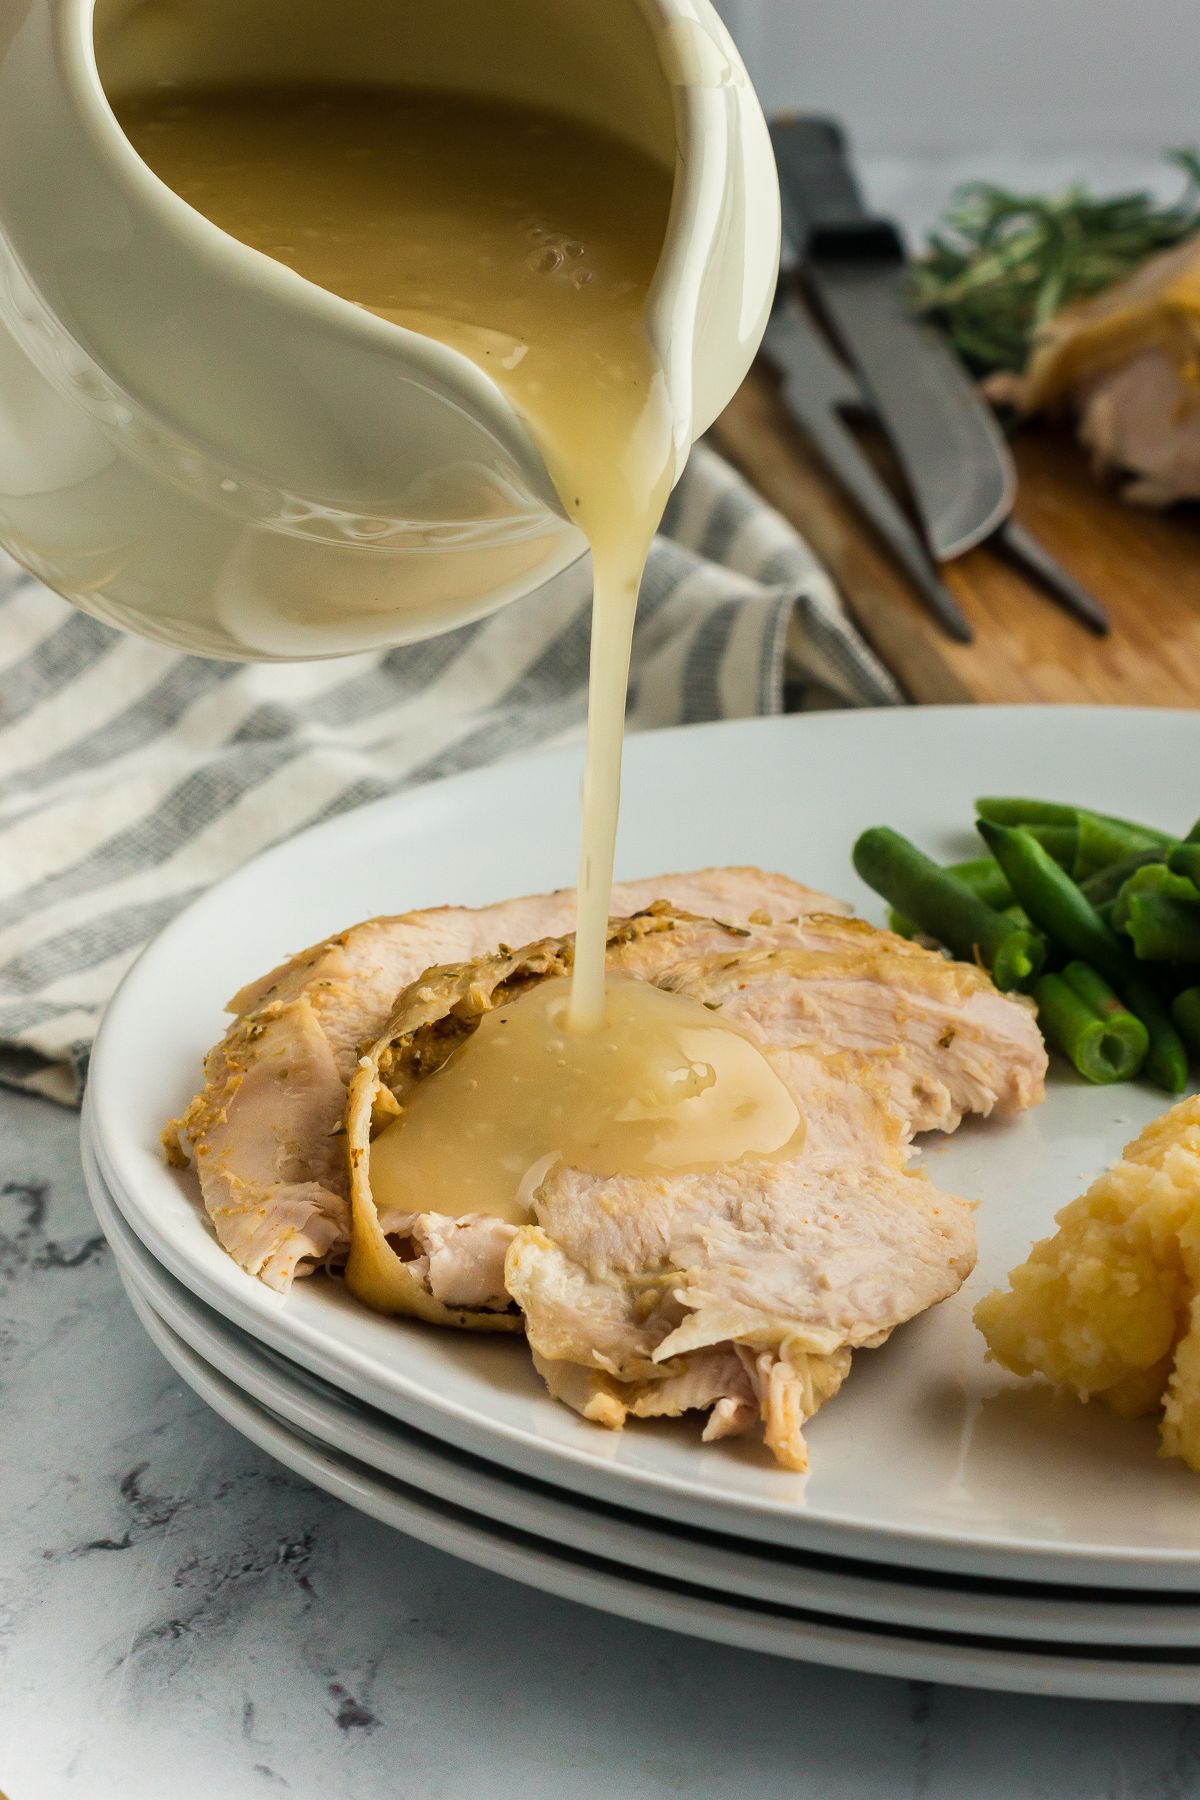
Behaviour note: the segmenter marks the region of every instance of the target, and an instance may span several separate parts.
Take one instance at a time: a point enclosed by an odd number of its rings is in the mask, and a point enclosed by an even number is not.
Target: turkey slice
[[[575,892],[569,889],[475,908],[440,907],[366,921],[323,940],[239,991],[228,1005],[235,1016],[224,1038],[206,1057],[204,1086],[162,1135],[166,1154],[176,1165],[193,1162],[205,1205],[222,1246],[248,1271],[280,1290],[321,1263],[343,1259],[349,1247],[349,1174],[344,1133],[348,1086],[363,1049],[379,1037],[400,994],[432,965],[469,960],[497,947],[570,932],[574,922]],[[784,876],[744,867],[726,867],[618,884],[613,893],[613,912],[629,915],[661,898],[688,912],[713,914],[743,926],[751,916],[786,920],[815,910],[843,912],[842,904]]]

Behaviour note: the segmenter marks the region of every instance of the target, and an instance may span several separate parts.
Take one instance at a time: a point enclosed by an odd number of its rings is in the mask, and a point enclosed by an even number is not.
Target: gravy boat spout
[[[228,236],[161,183],[130,146],[111,102],[146,86],[255,82],[405,83],[545,106],[613,130],[675,171],[669,224],[647,318],[666,373],[675,422],[675,469],[741,381],[764,328],[778,263],[778,191],[765,123],[730,38],[705,0],[408,0],[403,12],[377,0],[30,0],[0,16],[0,543],[49,585],[92,615],[201,654],[244,659],[316,658],[414,641],[474,619],[536,588],[584,554],[524,422],[491,379],[455,350],[369,313]]]

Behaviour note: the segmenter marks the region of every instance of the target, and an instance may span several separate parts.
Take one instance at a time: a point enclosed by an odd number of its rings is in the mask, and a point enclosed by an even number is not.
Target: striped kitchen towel
[[[406,786],[581,734],[585,713],[590,588],[587,566],[576,566],[522,602],[423,645],[307,665],[237,665],[186,655],[123,634],[77,612],[0,556],[0,1081],[72,1104],[80,1095],[89,1046],[104,1002],[143,944],[189,900],[259,849],[334,813]],[[712,452],[700,447],[675,493],[641,591],[628,714],[632,729],[779,711],[784,703],[808,706],[896,703],[901,697],[890,677],[857,635],[828,579],[790,527]]]

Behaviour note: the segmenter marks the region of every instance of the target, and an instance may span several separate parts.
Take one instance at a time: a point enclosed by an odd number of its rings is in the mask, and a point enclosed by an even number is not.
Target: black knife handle
[[[895,226],[888,220],[870,215],[853,174],[845,134],[835,121],[815,116],[779,117],[771,125],[771,136],[780,177],[785,239],[800,264],[859,258],[905,261],[904,245]]]

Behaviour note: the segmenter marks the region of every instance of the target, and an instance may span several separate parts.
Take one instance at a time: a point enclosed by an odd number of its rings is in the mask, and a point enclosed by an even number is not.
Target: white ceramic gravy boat
[[[736,389],[758,345],[774,287],[779,239],[778,188],[764,120],[733,44],[707,0],[5,0],[0,10],[0,543],[58,592],[95,616],[203,654],[268,660],[333,655],[421,638],[483,614],[534,588],[584,554],[521,419],[490,379],[457,352],[369,314],[228,237],[174,194],[142,163],[118,127],[106,96],[154,81],[264,79],[404,80],[547,104],[620,131],[677,170],[668,236],[651,299],[649,326],[666,369],[676,422],[677,463]]]

